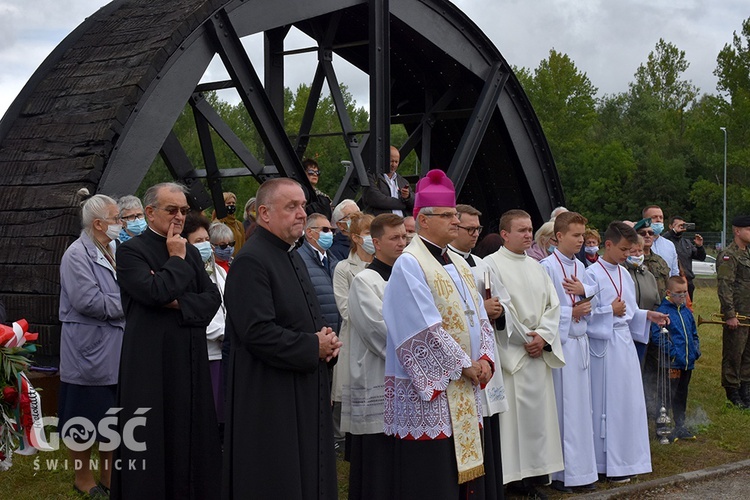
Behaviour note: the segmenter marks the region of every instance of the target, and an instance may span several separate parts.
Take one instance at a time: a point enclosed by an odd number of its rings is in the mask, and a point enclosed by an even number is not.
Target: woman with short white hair
[[[111,408],[115,408],[120,355],[125,323],[119,287],[116,277],[115,242],[122,228],[117,204],[112,198],[99,194],[86,198],[89,190],[81,189],[78,194],[85,200],[82,204],[82,231],[79,238],[72,243],[63,256],[60,266],[60,282],[61,286],[59,318],[62,323],[60,355],[60,386],[58,416],[58,431],[66,443],[76,466],[74,488],[79,494],[86,494],[94,498],[108,498],[109,492],[112,458],[112,451],[99,450],[100,482],[96,483],[90,466],[92,443],[85,449],[80,449],[86,445],[70,446],[76,430],[65,425],[73,419],[77,421],[84,419],[93,424],[97,442],[103,437],[98,434],[99,423]]]
[[[210,242],[213,250],[216,263],[227,273],[232,262],[236,243],[234,231],[222,222],[216,221],[210,225],[209,232]]]
[[[119,242],[123,243],[128,240],[143,233],[148,226],[144,214],[144,209],[140,199],[135,196],[129,195],[120,198],[117,203],[122,224],[122,229],[119,234]]]

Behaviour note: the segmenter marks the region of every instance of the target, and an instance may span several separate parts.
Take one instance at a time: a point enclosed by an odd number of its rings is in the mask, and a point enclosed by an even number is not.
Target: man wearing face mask
[[[695,288],[693,281],[695,276],[692,267],[692,260],[704,261],[706,257],[706,252],[703,246],[703,237],[699,234],[695,235],[693,241],[682,237],[686,229],[686,224],[684,218],[680,216],[674,216],[670,218],[669,231],[664,234],[664,238],[670,240],[674,245],[677,253],[679,264],[682,269],[688,284],[688,291],[691,301],[693,300],[693,293]]]
[[[320,304],[322,314],[327,326],[339,332],[340,317],[335,299],[333,287],[333,279],[334,269],[338,261],[328,250],[333,242],[333,229],[329,221],[324,215],[317,213],[308,215],[305,232],[305,241],[301,247],[297,249],[305,264]]]
[[[663,258],[668,264],[670,271],[670,276],[678,276],[680,273],[677,252],[674,244],[667,239],[659,236],[664,232],[664,217],[662,209],[656,205],[650,205],[643,209],[642,214],[642,218],[651,218],[651,229],[654,233],[654,239],[651,250]]]
[[[231,192],[224,192],[223,195],[227,216],[218,220],[230,228],[233,234],[233,240],[235,243],[232,257],[237,255],[237,254],[245,242],[245,229],[241,221],[237,220],[235,216],[237,205],[237,198],[235,194]],[[214,219],[216,219],[216,212],[214,212]]]
[[[122,228],[118,236],[119,243],[123,243],[133,237],[140,235],[148,226],[144,216],[144,210],[140,200],[136,196],[129,195],[123,197],[118,200],[117,204],[122,224]]]

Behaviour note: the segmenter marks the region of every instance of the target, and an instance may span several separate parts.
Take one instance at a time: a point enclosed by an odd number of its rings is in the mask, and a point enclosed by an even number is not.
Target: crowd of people
[[[61,265],[61,354],[60,429],[72,418],[83,417],[96,424],[117,407],[121,433],[134,417],[143,423],[133,431],[137,446],[101,447],[100,478],[87,466],[76,470],[74,489],[93,498],[338,498],[336,453],[350,462],[349,499],[502,498],[507,494],[544,498],[540,484],[568,493],[595,490],[597,481],[624,482],[651,471],[649,420],[655,433],[669,439],[696,439],[685,423],[688,384],[701,348],[690,306],[694,287],[691,260],[706,258],[702,237],[684,238],[685,218],[672,216],[666,233],[661,207],[646,206],[637,222],[614,221],[600,235],[581,214],[559,207],[534,234],[531,214],[515,208],[499,219],[499,234],[483,235],[480,210],[457,202],[454,186],[442,170],[432,170],[412,188],[398,173],[399,151],[391,147],[390,169],[380,177],[372,176],[359,204],[349,199],[336,204],[316,187],[321,171],[314,159],[303,163],[315,191],[310,204],[300,183],[287,178],[268,179],[244,206],[244,222],[236,219],[237,196],[224,193],[226,217],[212,219],[189,208],[184,186],[166,182],[147,189],[142,202],[136,197],[82,196],[82,234],[66,252]],[[748,329],[736,318],[750,313],[750,216],[733,219],[734,240],[717,259],[720,300],[725,321],[722,383],[733,406],[750,408],[750,355]],[[88,465],[91,448],[70,453]]]

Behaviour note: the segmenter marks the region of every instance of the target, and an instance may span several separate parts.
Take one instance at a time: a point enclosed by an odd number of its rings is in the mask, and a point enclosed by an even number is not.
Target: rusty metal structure
[[[88,18],[60,43],[29,80],[0,123],[0,294],[11,318],[26,317],[41,334],[41,357],[52,364],[59,348],[59,262],[65,250],[81,230],[75,192],[80,188],[115,196],[134,193],[158,154],[163,158],[173,176],[190,187],[190,204],[201,209],[214,205],[222,216],[221,178],[250,175],[261,181],[274,176],[290,176],[310,188],[300,161],[306,149],[317,104],[326,83],[336,107],[351,164],[335,198],[353,197],[367,181],[367,173],[380,173],[388,162],[390,125],[402,123],[409,135],[401,148],[402,157],[415,150],[424,171],[443,167],[455,183],[461,202],[470,203],[484,212],[485,224],[491,226],[507,208],[525,208],[539,224],[555,206],[563,204],[562,189],[542,129],[508,62],[469,18],[446,0],[115,0]],[[316,53],[318,63],[311,77],[311,92],[300,130],[290,140],[283,127],[285,57],[302,51]],[[241,98],[265,144],[265,158],[256,158],[203,97],[205,91],[234,87]],[[354,131],[344,105],[333,60],[341,57],[369,76],[370,130]],[[204,165],[193,165],[172,128],[187,103],[192,107]],[[211,128],[233,150],[245,168],[219,169],[211,140]],[[262,81],[243,47],[242,37],[263,33],[265,55]],[[230,80],[198,83],[217,53],[226,68]],[[285,52],[284,40],[292,27],[316,41],[311,47]]]

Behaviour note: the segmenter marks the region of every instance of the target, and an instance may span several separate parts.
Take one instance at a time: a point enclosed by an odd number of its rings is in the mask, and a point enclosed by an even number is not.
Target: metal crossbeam
[[[390,15],[389,0],[370,0],[368,8],[369,30],[370,121],[370,140],[367,171],[378,176],[384,172],[390,157],[390,87],[391,83],[390,62]]]
[[[272,161],[278,169],[280,174],[300,182],[306,189],[309,198],[314,192],[299,160],[287,136],[282,123],[272,105],[257,75],[226,11],[221,9],[211,17],[207,25],[216,49],[233,81],[235,81],[237,90],[253,121],[266,147]]]
[[[211,197],[201,182],[193,178],[194,168],[191,161],[173,131],[171,131],[165,140],[160,151],[160,155],[164,161],[167,168],[174,178],[181,181],[188,187],[189,191],[188,201],[193,208],[203,210],[211,206],[212,202]]]
[[[469,121],[448,169],[447,174],[453,182],[457,193],[459,194],[483,139],[493,113],[496,109],[505,83],[509,77],[509,73],[502,70],[501,62],[496,62],[490,69],[489,73]]]

